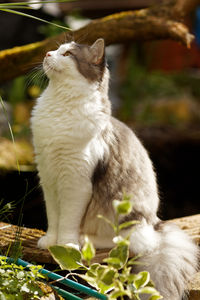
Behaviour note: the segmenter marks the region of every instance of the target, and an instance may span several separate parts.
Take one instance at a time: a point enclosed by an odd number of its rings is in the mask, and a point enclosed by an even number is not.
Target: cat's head
[[[67,80],[74,79],[78,81],[84,78],[89,82],[101,82],[104,72],[106,63],[105,62],[105,47],[103,39],[98,39],[94,44],[90,46],[86,45],[81,45],[74,42],[67,43],[60,46],[57,50],[48,52],[45,57],[43,63],[43,67],[46,74],[49,79]]]

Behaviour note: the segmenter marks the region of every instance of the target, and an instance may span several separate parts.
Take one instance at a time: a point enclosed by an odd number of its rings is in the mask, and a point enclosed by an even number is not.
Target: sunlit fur
[[[49,79],[49,85],[38,99],[33,111],[31,120],[36,161],[44,193],[48,219],[48,230],[46,235],[39,240],[38,247],[45,248],[54,244],[71,244],[78,248],[81,244],[84,234],[88,235],[97,248],[110,248],[113,244],[112,240],[113,234],[112,229],[104,222],[96,217],[98,213],[102,214],[113,220],[114,216],[112,205],[112,200],[122,198],[123,192],[132,195],[133,211],[127,218],[132,219],[138,219],[140,222],[132,233],[130,239],[132,252],[143,255],[141,260],[145,264],[137,267],[136,271],[147,269],[151,274],[151,278],[155,281],[157,289],[161,292],[165,300],[180,300],[183,294],[185,284],[196,270],[198,249],[185,233],[172,224],[164,224],[158,219],[157,214],[159,202],[156,180],[151,161],[146,151],[134,133],[123,124],[111,117],[110,103],[108,99],[108,92],[109,74],[108,69],[101,66],[102,74],[97,72],[99,80],[95,80],[85,72],[80,73],[77,66],[77,60],[70,55],[63,54],[77,46],[77,45],[73,42],[61,45],[57,51],[52,51],[45,57],[43,65],[45,72]],[[103,60],[102,51],[103,43],[101,39],[93,48],[87,47],[87,62]],[[91,68],[99,67],[91,63]],[[130,232],[126,230],[123,234],[125,235]]]

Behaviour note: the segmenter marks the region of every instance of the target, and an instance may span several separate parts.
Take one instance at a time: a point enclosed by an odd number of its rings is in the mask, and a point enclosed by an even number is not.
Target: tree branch
[[[46,52],[57,48],[57,44],[66,42],[72,34],[74,40],[78,42],[91,44],[99,37],[105,38],[106,45],[120,43],[124,43],[132,41],[144,41],[160,39],[172,39],[181,43],[189,47],[194,38],[194,36],[190,33],[188,28],[184,24],[180,22],[180,18],[187,15],[199,2],[199,0],[169,0],[161,4],[136,11],[129,11],[117,13],[109,16],[91,21],[89,24],[82,28],[73,32],[65,32],[53,38],[44,40],[44,41],[28,45],[7,50],[0,51],[0,83],[25,73],[35,65],[41,63]]]
[[[174,6],[174,14],[180,17],[181,18],[183,18],[188,15],[199,5],[200,5],[200,0],[176,0]]]

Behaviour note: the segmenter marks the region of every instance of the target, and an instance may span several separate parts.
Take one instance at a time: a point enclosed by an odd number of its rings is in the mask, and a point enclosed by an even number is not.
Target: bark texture
[[[53,38],[44,40],[44,41],[7,50],[0,51],[0,83],[14,78],[17,76],[24,74],[35,66],[41,63],[46,52],[57,48],[57,44],[65,42],[72,39],[78,42],[90,44],[100,37],[104,38],[107,45],[119,43],[124,43],[132,41],[144,41],[160,39],[172,39],[189,47],[194,38],[194,36],[190,33],[188,28],[184,23],[184,17],[188,15],[200,2],[200,0],[166,0],[160,4],[144,9],[133,11],[127,11],[114,14],[98,19],[91,21],[89,24],[78,30],[65,32]]]
[[[45,233],[42,231],[37,229],[33,229],[24,227],[20,227],[0,222],[0,231],[1,235],[0,244],[0,249],[1,253],[7,255],[9,248],[12,252],[12,246],[16,242],[20,242],[22,245],[22,257],[24,260],[38,262],[36,263],[42,264],[46,263],[53,264],[57,263],[53,259],[48,250],[42,250],[37,248],[37,240]],[[189,234],[196,243],[196,244],[200,245],[200,215],[195,215],[193,216],[185,217],[176,219],[169,221],[175,223],[182,229]],[[200,272],[194,275],[189,284],[186,288],[188,291],[189,296],[188,300],[200,300]],[[101,263],[103,259],[107,256],[110,249],[97,250],[96,256],[93,261],[94,263],[96,262]],[[50,294],[48,299],[54,299],[50,289],[46,285],[42,287],[44,291]]]

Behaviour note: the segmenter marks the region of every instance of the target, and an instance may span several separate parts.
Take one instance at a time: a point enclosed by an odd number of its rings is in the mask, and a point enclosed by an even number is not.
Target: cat
[[[138,267],[149,271],[156,286],[165,300],[180,300],[184,292],[185,283],[189,280],[196,270],[198,257],[198,249],[188,236],[175,225],[162,222],[157,216],[159,200],[156,178],[151,161],[142,144],[131,129],[111,116],[111,106],[108,96],[109,72],[106,65],[104,40],[100,38],[90,46],[72,42],[61,45],[57,50],[48,52],[43,62],[43,69],[49,79],[49,84],[37,101],[32,113],[31,122],[36,161],[45,198],[48,221],[48,229],[46,235],[41,238],[38,243],[39,248],[47,248],[53,244],[70,245],[79,248],[85,234],[93,242],[96,248],[113,248],[113,232],[109,225],[96,216],[101,214],[113,221],[114,215],[112,204],[113,199],[121,200],[125,190],[127,195],[132,195],[133,209],[129,216],[121,217],[120,222],[135,220],[139,221],[130,237],[130,249],[134,254],[143,253],[141,260],[145,265]],[[123,231],[126,235],[129,229]]]

